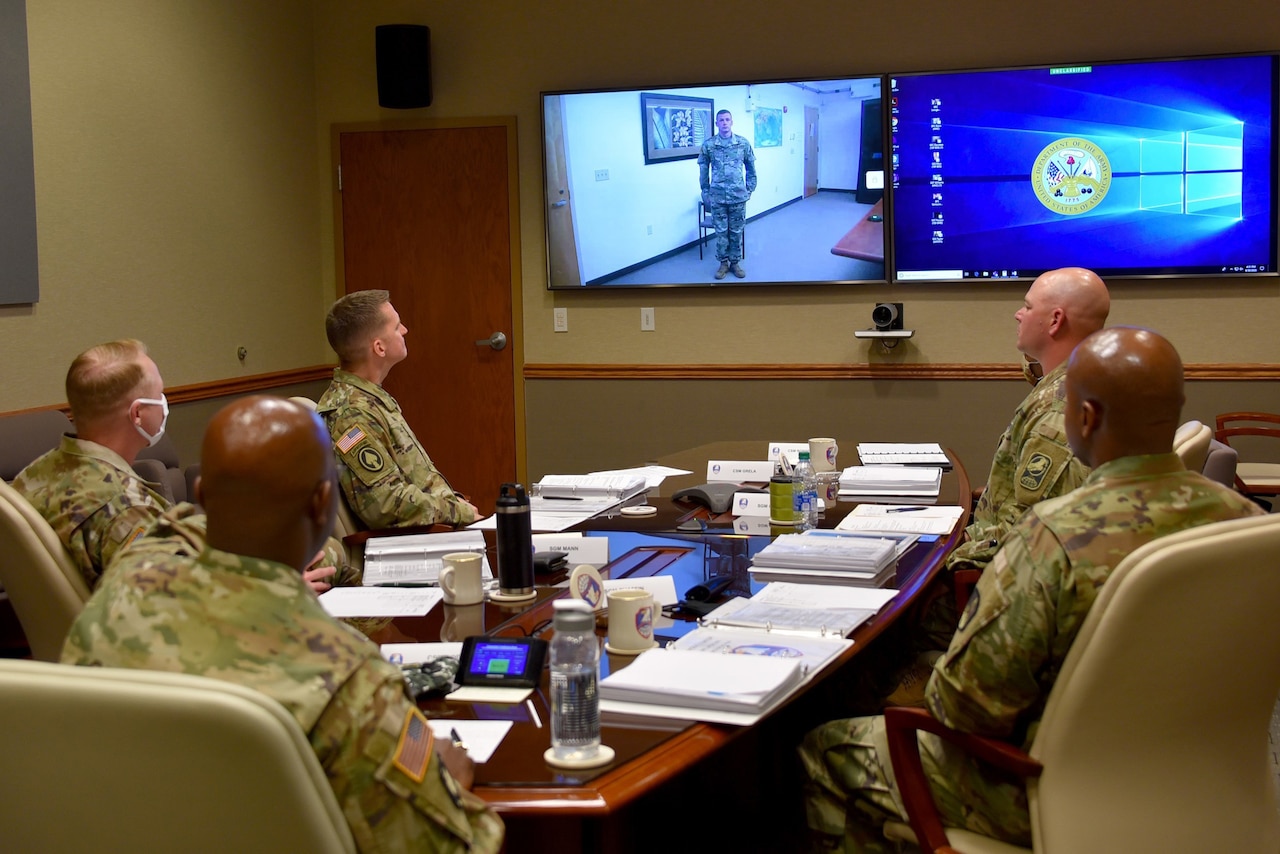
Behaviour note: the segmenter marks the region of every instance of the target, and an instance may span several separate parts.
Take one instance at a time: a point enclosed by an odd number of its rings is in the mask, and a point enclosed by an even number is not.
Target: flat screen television
[[[884,119],[881,108],[882,76],[786,81],[777,80],[671,88],[547,92],[542,94],[546,239],[549,289],[887,283],[883,222],[878,205],[883,194]],[[758,183],[745,208],[743,279],[731,274],[717,281],[716,231],[710,214],[702,209],[698,156],[704,141],[717,132],[716,114],[728,109],[733,132],[751,143]]]
[[[1105,277],[1247,276],[1277,273],[1277,54],[1267,54],[896,75],[889,79],[890,186],[893,280],[897,282],[1035,278],[1040,272],[1064,266],[1085,266]]]

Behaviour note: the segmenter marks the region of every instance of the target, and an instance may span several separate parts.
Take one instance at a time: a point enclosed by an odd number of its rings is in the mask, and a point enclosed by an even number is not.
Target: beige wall
[[[515,114],[518,124],[526,363],[863,363],[883,359],[851,332],[866,327],[875,301],[901,300],[914,335],[884,362],[1001,363],[1014,361],[1012,316],[1022,285],[697,290],[552,294],[545,290],[539,92],[552,89],[728,81],[760,76],[809,77],[883,71],[1278,49],[1280,20],[1271,1],[1227,0],[1209,7],[1191,0],[1119,4],[1088,0],[1073,6],[1067,32],[1047,31],[1044,7],[1006,0],[975,5],[903,0],[894,4],[678,0],[619,5],[591,2],[341,0],[28,0],[28,14],[42,297],[35,307],[0,308],[0,411],[60,403],[62,376],[72,355],[92,343],[126,334],[147,339],[171,386],[319,365],[331,360],[320,326],[335,287],[329,129],[332,123]],[[1280,281],[1224,282],[1114,283],[1113,322],[1150,324],[1166,333],[1191,363],[1280,363],[1273,331],[1280,307]],[[852,382],[850,406],[888,431],[912,417],[918,400],[983,401],[981,407],[938,424],[939,439],[985,456],[1019,391],[1013,383]],[[530,472],[588,462],[574,438],[618,417],[613,403],[641,387],[630,382],[529,381]],[[677,447],[698,443],[730,408],[737,416],[723,430],[769,438],[768,429],[808,430],[753,421],[777,386],[742,380],[718,387],[646,384],[642,396],[659,406],[671,396],[687,403],[685,428],[673,418],[645,430],[666,430]],[[435,104],[423,110],[393,111],[377,107],[372,29],[379,23],[425,23],[432,28]],[[1200,384],[1215,408],[1280,408],[1275,382]],[[619,463],[647,458],[647,435],[625,423],[613,434]],[[789,406],[818,411],[837,390],[828,382],[799,382]],[[552,334],[551,309],[568,307],[571,333]],[[656,307],[657,332],[639,332],[640,306]],[[250,352],[244,365],[234,355],[241,344]]]
[[[332,359],[321,330],[329,293],[322,292],[314,49],[309,0],[30,0],[27,5],[41,290],[36,306],[0,308],[0,361],[6,366],[0,392],[0,411],[61,403],[65,369],[75,354],[97,342],[130,335],[147,341],[168,385],[197,383],[321,364]],[[241,345],[249,351],[243,364],[235,354]]]

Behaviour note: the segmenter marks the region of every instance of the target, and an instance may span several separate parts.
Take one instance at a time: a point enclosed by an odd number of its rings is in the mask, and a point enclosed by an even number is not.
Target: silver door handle
[[[474,343],[478,346],[487,346],[494,350],[499,351],[504,349],[507,343],[507,337],[502,331],[495,331],[489,338],[478,340]]]
[[[551,203],[551,207],[556,208],[562,207],[567,205],[567,200],[562,199],[555,202]]]

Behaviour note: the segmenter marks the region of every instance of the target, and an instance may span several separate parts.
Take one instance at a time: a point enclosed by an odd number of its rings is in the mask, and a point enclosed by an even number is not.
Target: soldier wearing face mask
[[[169,412],[161,375],[142,341],[123,339],[94,346],[75,358],[66,376],[66,394],[76,433],[63,436],[59,446],[29,464],[12,484],[51,525],[92,591],[117,554],[148,532],[161,516],[190,520],[189,529],[202,540],[205,520],[198,507],[185,503],[173,506],[136,474],[132,467],[138,452],[157,443],[164,434]],[[345,566],[346,560],[340,543],[331,539],[321,560],[304,576],[318,592],[329,588],[326,580],[340,567],[338,583],[354,583],[359,575]]]

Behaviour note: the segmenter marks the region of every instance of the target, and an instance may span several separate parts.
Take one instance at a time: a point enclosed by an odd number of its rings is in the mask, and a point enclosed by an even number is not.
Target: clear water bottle
[[[601,742],[598,692],[600,649],[594,629],[595,617],[589,606],[581,600],[563,600],[554,602],[554,632],[550,645],[551,745],[555,758],[562,761],[577,762],[596,758]]]
[[[796,481],[795,492],[795,514],[797,528],[809,529],[818,527],[818,510],[817,479],[816,474],[811,464],[808,451],[799,451],[799,461],[793,473]]]

